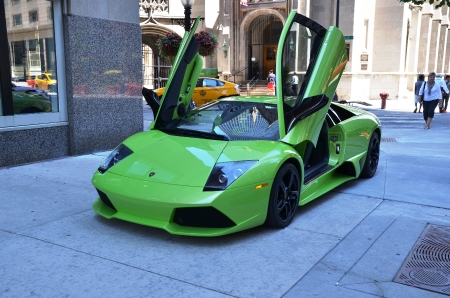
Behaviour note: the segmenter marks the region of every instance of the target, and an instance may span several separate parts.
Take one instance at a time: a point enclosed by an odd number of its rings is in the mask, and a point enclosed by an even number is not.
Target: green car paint
[[[51,102],[46,98],[40,95],[34,94],[28,94],[24,92],[16,92],[12,91],[13,100],[14,114],[32,113],[47,112],[52,112],[52,107]]]
[[[189,103],[203,62],[197,52],[197,45],[192,39],[199,20],[197,19],[191,31],[184,36],[154,121],[148,130],[131,136],[118,146],[94,175],[91,181],[100,195],[92,207],[100,215],[109,219],[114,218],[162,229],[170,233],[191,236],[218,236],[236,232],[264,224],[281,226],[273,219],[273,212],[291,212],[284,226],[290,223],[297,207],[305,204],[347,181],[358,178],[373,164],[375,173],[378,160],[381,129],[379,120],[372,113],[330,102],[348,59],[342,34],[335,26],[327,30],[308,18],[292,12],[288,17],[280,39],[277,56],[277,75],[276,96],[242,96],[226,98],[191,109]],[[296,68],[301,68],[303,83],[298,95],[292,94],[286,81]],[[294,209],[285,208],[289,198],[299,199]],[[286,47],[291,40],[297,40],[297,49]],[[292,187],[293,191],[281,196],[280,190]],[[300,192],[294,191],[298,183]],[[294,69],[287,69],[294,62]]]
[[[277,165],[290,157],[295,155],[290,146],[277,142],[244,142],[241,146],[234,144],[222,153],[220,162],[235,160],[240,160],[239,155],[246,151],[245,158],[260,159],[260,162],[244,174],[224,191],[204,192],[203,188],[206,180],[216,160],[216,154],[220,152],[222,145],[214,146],[216,141],[197,142],[196,149],[201,150],[214,147],[214,151],[192,154],[189,150],[193,141],[188,138],[169,136],[162,141],[170,144],[179,143],[173,150],[177,152],[176,159],[163,159],[157,155],[149,156],[147,147],[142,148],[119,163],[103,174],[97,172],[94,176],[93,181],[94,185],[101,185],[104,193],[110,197],[115,197],[114,206],[118,210],[124,210],[108,215],[111,209],[106,209],[99,199],[93,209],[107,218],[117,218],[163,228],[172,233],[181,233],[185,235],[195,235],[201,230],[204,237],[225,234],[245,229],[257,222],[259,226],[264,222],[267,211],[267,197],[270,191],[269,186],[255,190],[256,185],[266,183],[270,184],[278,169]],[[229,229],[196,229],[193,233],[190,228],[178,226],[171,221],[174,207],[189,207],[192,206],[212,206],[228,215],[231,220],[239,224]],[[156,199],[159,192],[171,198],[170,202]],[[157,172],[151,181],[147,178],[150,172]],[[168,148],[157,146],[163,150]],[[146,134],[140,134],[144,139]],[[183,152],[178,151],[183,146]],[[169,173],[163,169],[170,169]],[[180,162],[184,165],[179,167]],[[153,143],[148,146],[157,145]],[[297,161],[301,162],[298,156]]]
[[[323,33],[323,37],[317,34],[317,39],[322,39],[321,46],[317,56],[316,60],[321,62],[308,66],[312,70],[309,79],[305,83],[306,89],[303,95],[303,99],[317,95],[324,94],[329,98],[332,98],[344,69],[347,57],[344,38],[342,32],[333,26]],[[294,145],[304,141],[309,141],[316,144],[321,125],[331,102],[330,100],[327,105],[323,106],[320,110],[303,120],[303,124],[295,126],[293,130],[289,131],[289,127],[285,127],[285,123],[280,121],[280,136],[282,141]],[[277,61],[283,61],[283,53],[285,48],[289,45],[287,41],[287,34],[292,32],[292,26],[295,20],[299,19],[298,14],[291,13],[288,18],[282,32],[278,47],[277,56]],[[283,81],[281,76],[277,76],[277,97],[279,109],[279,119],[284,118],[285,114],[284,107],[284,100],[282,94]],[[277,63],[277,74],[283,73],[283,63]]]

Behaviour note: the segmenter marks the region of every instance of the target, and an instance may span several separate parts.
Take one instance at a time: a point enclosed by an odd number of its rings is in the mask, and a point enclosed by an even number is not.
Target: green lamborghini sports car
[[[102,216],[109,219],[114,218],[162,229],[174,234],[194,236],[220,236],[264,224],[282,229],[291,223],[299,205],[305,204],[347,181],[361,177],[373,177],[377,169],[380,149],[381,129],[379,120],[370,112],[331,102],[347,60],[347,54],[343,35],[337,27],[325,28],[305,16],[292,12],[288,17],[280,37],[276,59],[276,96],[237,96],[225,98],[197,107],[189,104],[202,66],[202,59],[198,53],[199,44],[192,38],[200,19],[197,19],[191,31],[185,34],[161,101],[152,90],[143,89],[143,94],[156,116],[148,130],[131,136],[113,150],[93,176],[92,182],[100,197],[93,203],[93,209]],[[298,88],[289,85],[294,74],[299,78]]]

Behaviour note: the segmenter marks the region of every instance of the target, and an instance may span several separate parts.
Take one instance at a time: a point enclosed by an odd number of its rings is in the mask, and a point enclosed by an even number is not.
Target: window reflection
[[[58,104],[56,62],[52,1],[43,0],[10,0],[11,5],[5,5],[5,16],[7,23],[7,29],[8,43],[10,55],[10,66],[12,81],[12,93],[14,114],[49,112],[58,112]]]
[[[286,38],[283,55],[283,97],[286,104],[293,106],[297,105],[302,98],[297,98],[302,95],[306,86],[303,84],[307,75],[308,67],[312,67],[315,65],[309,66],[311,60],[313,60],[319,49],[316,44],[321,40],[321,37],[301,24],[294,23],[291,28]]]

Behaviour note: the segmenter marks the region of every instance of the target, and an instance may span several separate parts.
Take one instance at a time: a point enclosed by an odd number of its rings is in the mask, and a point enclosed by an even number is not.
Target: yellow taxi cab
[[[239,85],[231,82],[225,81],[219,79],[204,77],[200,77],[197,82],[192,98],[196,105],[199,106],[218,99],[221,98],[231,96],[237,96],[240,94],[240,90]],[[158,96],[161,99],[164,92],[164,88],[161,88],[153,90]]]
[[[41,90],[47,90],[49,89],[49,85],[55,84],[57,82],[56,77],[55,75],[47,72],[43,72],[43,73],[35,77],[35,87]]]

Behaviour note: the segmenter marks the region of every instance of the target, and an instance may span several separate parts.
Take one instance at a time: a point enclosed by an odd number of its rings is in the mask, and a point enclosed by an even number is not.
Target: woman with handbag
[[[436,73],[432,72],[428,76],[428,82],[424,83],[419,91],[419,102],[423,104],[423,116],[426,123],[424,129],[430,129],[430,125],[434,117],[434,111],[439,103],[439,107],[442,107],[442,94],[441,90],[440,85],[435,82],[436,77]]]

